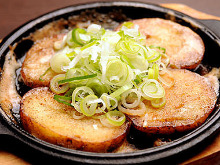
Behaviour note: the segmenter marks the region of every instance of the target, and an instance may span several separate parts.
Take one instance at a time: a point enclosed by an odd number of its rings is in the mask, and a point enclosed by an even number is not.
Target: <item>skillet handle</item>
[[[216,20],[204,20],[198,19],[198,21],[205,25],[207,27],[211,30],[216,34],[216,37],[217,35],[219,39],[220,37],[220,21]]]

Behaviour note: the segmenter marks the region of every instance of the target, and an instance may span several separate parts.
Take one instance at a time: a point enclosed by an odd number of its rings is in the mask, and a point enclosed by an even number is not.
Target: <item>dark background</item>
[[[0,0],[0,38],[2,38],[12,31],[14,29],[26,22],[38,16],[53,10],[67,6],[82,3],[95,1],[99,1],[97,0]],[[181,3],[189,6],[200,11],[220,17],[220,0],[139,0],[139,1],[144,2],[157,3],[155,4],[164,3]],[[132,1],[136,1],[138,0],[129,0]],[[109,0],[103,0],[106,1],[111,1]]]

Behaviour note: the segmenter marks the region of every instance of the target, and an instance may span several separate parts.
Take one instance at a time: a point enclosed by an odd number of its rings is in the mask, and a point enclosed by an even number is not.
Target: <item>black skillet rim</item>
[[[218,120],[220,116],[219,108],[203,125],[186,135],[165,145],[154,148],[151,148],[130,153],[95,153],[73,150],[51,144],[31,136],[21,128],[5,117],[5,115],[1,114],[5,126],[12,132],[13,136],[21,141],[34,148],[42,152],[56,157],[60,157],[68,160],[93,164],[128,164],[145,162],[149,162],[174,155],[184,151],[196,145],[211,135],[216,132],[220,125],[220,121]],[[0,54],[3,54],[7,48],[9,44],[13,43],[17,37],[22,34],[31,29],[37,24],[46,22],[51,19],[58,16],[68,13],[83,9],[95,8],[100,7],[109,7],[113,6],[124,7],[138,7],[150,9],[155,10],[159,12],[166,13],[171,12],[178,18],[182,19],[183,17],[188,19],[191,23],[196,25],[213,40],[220,42],[214,33],[195,19],[188,16],[182,13],[156,5],[147,3],[133,2],[94,2],[92,3],[84,4],[80,4],[73,6],[67,7],[50,12],[28,22],[15,30],[3,39],[1,45]]]

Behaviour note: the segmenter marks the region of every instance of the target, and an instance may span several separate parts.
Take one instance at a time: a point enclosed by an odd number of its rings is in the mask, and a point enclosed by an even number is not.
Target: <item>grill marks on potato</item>
[[[152,107],[148,101],[145,102],[147,108],[147,112],[145,116],[140,117],[134,116],[129,116],[133,123],[135,128],[139,130],[147,133],[160,134],[171,134],[175,132],[182,132],[192,130],[196,128],[201,125],[212,111],[214,109],[217,97],[215,91],[211,86],[209,82],[206,78],[199,75],[190,71],[182,69],[169,69],[174,78],[175,82],[173,86],[169,88],[164,86],[166,94],[165,95],[167,101],[165,106],[157,109]],[[166,80],[166,74],[162,77]]]
[[[189,69],[193,69],[197,67],[200,63],[203,57],[205,49],[204,44],[202,40],[199,35],[198,35],[189,28],[176,23],[171,21],[158,18],[142,18],[144,19],[139,19],[131,21],[133,23],[138,25],[139,27],[140,32],[144,34],[145,35],[147,40],[146,43],[147,46],[153,45],[162,47],[166,48],[166,54],[169,56],[170,60],[170,67],[175,68]]]
[[[26,93],[23,97],[21,101],[21,107],[20,114],[23,127],[27,131],[36,137],[51,143],[55,144],[69,148],[81,150],[85,151],[100,152],[107,152],[112,150],[116,148],[122,144],[125,138],[130,125],[130,122],[125,122],[122,126],[109,128],[102,125],[99,120],[96,120],[92,118],[84,118],[80,120],[76,120],[71,116],[71,112],[74,110],[73,107],[68,106],[58,102],[53,99],[54,94],[46,87],[42,87],[38,88],[35,88]]]
[[[45,73],[46,70],[50,67],[50,63],[49,63],[51,58],[54,54],[55,52],[53,46],[55,41],[60,40],[62,40],[63,35],[55,35],[51,37],[47,37],[37,41],[27,53],[26,57],[22,65],[21,71],[21,75],[23,80],[26,85],[30,87],[33,87],[49,86],[50,81],[56,74],[53,70],[49,70],[46,75],[42,77],[43,81],[39,79],[41,75]]]

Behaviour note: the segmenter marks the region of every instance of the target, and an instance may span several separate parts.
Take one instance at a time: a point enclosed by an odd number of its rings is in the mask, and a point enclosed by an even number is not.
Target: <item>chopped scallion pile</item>
[[[83,116],[92,117],[99,119],[106,118],[106,122],[111,125],[116,126],[121,126],[126,120],[124,113],[136,115],[145,113],[145,109],[143,105],[143,99],[149,100],[154,108],[159,108],[165,105],[165,92],[158,80],[160,72],[166,65],[161,58],[167,58],[165,49],[158,46],[146,46],[146,37],[138,31],[138,26],[130,22],[124,23],[119,31],[104,30],[100,25],[92,24],[86,29],[76,28],[72,30],[60,41],[55,42],[56,53],[50,61],[50,66],[52,70],[59,74],[51,80],[50,87],[55,94],[54,99],[60,102],[74,107],[77,113],[81,114],[79,118]],[[139,106],[143,109],[134,110]]]

